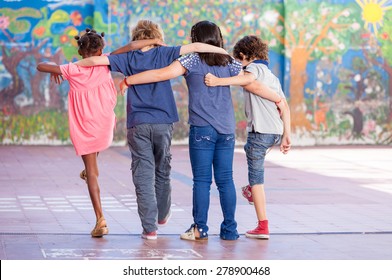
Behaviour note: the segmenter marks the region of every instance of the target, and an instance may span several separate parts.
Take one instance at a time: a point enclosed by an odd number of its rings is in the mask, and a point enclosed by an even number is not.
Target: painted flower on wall
[[[60,37],[60,42],[63,44],[69,41],[69,37],[67,35],[63,35],[61,36]]]
[[[9,17],[5,16],[0,16],[0,29],[7,29],[10,23],[9,21]]]
[[[72,21],[73,25],[78,26],[80,26],[81,25],[83,21],[83,17],[82,17],[81,13],[77,12],[79,11],[75,11],[70,14],[70,18]]]
[[[33,31],[35,35],[39,38],[40,38],[44,35],[46,30],[44,26],[41,26],[37,28]]]
[[[389,37],[388,33],[385,32],[381,34],[381,38],[384,40],[387,40]]]

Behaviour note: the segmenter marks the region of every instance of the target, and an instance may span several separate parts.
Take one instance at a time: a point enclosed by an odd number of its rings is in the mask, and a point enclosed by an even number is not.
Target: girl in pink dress
[[[84,67],[79,67],[73,63],[58,65],[48,62],[38,63],[37,69],[38,71],[50,73],[55,76],[60,75],[69,82],[70,88],[68,95],[68,104],[70,136],[77,155],[82,157],[85,168],[81,174],[82,179],[86,180],[90,196],[96,217],[96,224],[94,228],[91,232],[92,237],[101,237],[108,234],[108,227],[102,210],[98,180],[99,170],[98,172],[97,157],[99,152],[104,150],[109,147],[113,139],[113,133],[115,125],[115,115],[114,110],[117,98],[117,92],[108,66]],[[97,34],[95,30],[86,29],[86,31],[81,37],[75,36],[79,47],[78,52],[83,58],[102,55],[102,51],[104,47],[104,33]],[[125,52],[143,47],[147,45],[158,44],[157,40],[142,40],[144,41],[132,42],[124,47],[119,49],[114,53]]]

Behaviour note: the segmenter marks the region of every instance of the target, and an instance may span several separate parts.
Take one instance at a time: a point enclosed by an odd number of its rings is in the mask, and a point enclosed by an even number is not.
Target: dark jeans
[[[212,181],[212,172],[214,172],[214,179],[219,192],[220,202],[223,215],[223,221],[220,228],[220,237],[223,239],[234,240],[239,237],[237,230],[237,224],[235,220],[236,198],[236,193],[233,178],[233,162],[235,139],[234,134],[220,134],[211,126],[202,126],[204,127],[190,126],[189,147],[193,178],[193,214],[194,222],[199,230],[201,237],[208,237],[208,228],[207,224],[210,201],[210,189]]]
[[[127,135],[129,148],[132,156],[132,176],[137,198],[138,211],[144,231],[148,233],[157,230],[157,220],[163,220],[169,212],[171,203],[171,186],[170,182],[171,160],[171,154],[170,150],[173,128],[173,124],[142,124],[128,129]]]

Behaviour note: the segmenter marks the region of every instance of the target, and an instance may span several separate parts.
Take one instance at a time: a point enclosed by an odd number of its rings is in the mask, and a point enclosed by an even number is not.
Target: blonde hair
[[[163,32],[160,26],[150,20],[140,20],[132,30],[132,41],[138,40],[151,39],[159,39],[163,41],[164,41],[164,37]]]

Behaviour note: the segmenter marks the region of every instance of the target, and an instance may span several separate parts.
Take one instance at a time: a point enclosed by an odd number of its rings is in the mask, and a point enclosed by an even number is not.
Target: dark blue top
[[[170,82],[170,80],[160,82],[138,85],[134,85],[129,87],[127,95],[127,128],[144,123],[154,124],[159,123],[173,123],[179,120],[175,101]],[[161,68],[168,66],[176,59],[180,56],[180,50],[181,46],[171,47],[160,46],[151,49],[145,52],[139,50],[121,54],[112,55],[108,56],[110,64],[111,71],[121,72],[126,76],[132,75],[149,70]]]
[[[187,70],[185,76],[189,92],[189,124],[197,126],[203,126],[212,125],[220,134],[230,134],[235,133],[235,119],[230,86],[207,87],[203,79],[208,72],[220,78],[235,76],[241,72],[241,63],[234,61],[226,66],[210,66],[202,61],[197,53],[184,56],[178,59],[182,66]]]

